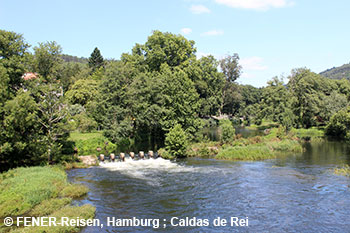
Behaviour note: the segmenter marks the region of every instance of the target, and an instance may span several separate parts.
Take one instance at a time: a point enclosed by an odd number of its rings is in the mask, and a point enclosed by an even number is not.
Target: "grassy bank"
[[[105,137],[103,136],[102,132],[87,133],[83,133],[73,132],[70,135],[69,140],[73,141],[75,145],[75,146],[78,150],[78,155],[97,155],[101,153],[105,154],[113,152],[116,150],[117,146],[111,142]],[[97,152],[97,147],[101,148],[101,152]],[[106,142],[108,143],[106,146]]]
[[[87,219],[94,217],[95,208],[90,205],[80,206],[69,206],[73,198],[79,197],[85,195],[88,190],[85,186],[78,184],[71,184],[67,181],[67,177],[65,172],[62,168],[45,166],[45,167],[16,168],[0,175],[0,218],[11,216],[57,216],[61,215],[74,218],[78,217]],[[11,229],[2,226],[0,230],[5,231],[14,230],[14,232],[78,232],[79,228],[61,227],[60,229],[53,227],[47,229],[34,227],[18,229]]]

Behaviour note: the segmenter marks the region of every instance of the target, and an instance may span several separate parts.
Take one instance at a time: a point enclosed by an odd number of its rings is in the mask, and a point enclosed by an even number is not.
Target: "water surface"
[[[83,232],[242,232],[350,232],[350,178],[334,175],[331,171],[333,167],[343,164],[350,164],[350,150],[347,144],[336,142],[327,142],[315,144],[305,144],[306,152],[302,154],[283,156],[277,159],[260,162],[237,162],[200,159],[190,159],[174,162],[162,159],[137,161],[128,160],[124,163],[107,163],[97,167],[86,169],[77,169],[67,172],[71,181],[86,184],[90,189],[87,197],[77,203],[90,203],[97,207],[96,217],[103,223],[107,217],[126,218],[136,217],[140,219],[161,219],[160,224],[167,223],[167,228],[155,229],[151,227],[109,227],[105,225],[103,229],[91,227],[84,228]],[[210,220],[210,225],[203,227],[171,227],[169,220],[173,217],[183,218],[194,217]],[[234,216],[249,219],[249,227],[214,227],[211,222],[215,218],[219,217],[228,219]]]

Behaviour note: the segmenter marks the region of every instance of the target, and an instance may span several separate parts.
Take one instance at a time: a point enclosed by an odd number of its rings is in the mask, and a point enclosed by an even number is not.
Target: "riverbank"
[[[256,160],[273,159],[281,153],[303,153],[303,148],[301,142],[296,138],[291,137],[279,138],[274,136],[268,135],[266,136],[257,136],[249,138],[238,138],[233,141],[229,143],[221,144],[218,142],[210,142],[196,143],[189,146],[187,150],[187,156],[192,157],[213,158],[223,160]],[[273,130],[273,134],[275,134],[275,130]]]
[[[0,179],[0,218],[20,216],[29,216],[38,217],[42,216],[57,217],[66,217],[74,219],[78,218],[83,219],[90,219],[94,217],[95,211],[95,207],[90,205],[76,206],[71,206],[70,204],[74,198],[82,197],[89,191],[86,186],[78,184],[72,184],[67,181],[67,176],[65,172],[62,168],[58,167],[44,166],[46,167],[39,167],[17,168],[1,174]],[[79,232],[81,228],[77,227],[60,226],[54,227],[36,227],[14,228],[5,227],[1,225],[1,232]]]

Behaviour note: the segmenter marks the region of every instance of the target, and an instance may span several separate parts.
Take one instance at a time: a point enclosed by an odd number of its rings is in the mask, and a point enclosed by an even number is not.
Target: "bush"
[[[338,112],[332,116],[330,121],[326,127],[325,130],[326,135],[338,138],[346,139],[349,140],[350,138],[350,107],[346,108],[348,109],[344,109]]]
[[[166,135],[165,142],[165,149],[171,156],[176,157],[185,157],[186,155],[186,150],[188,143],[188,138],[185,132],[182,128],[180,124],[176,124]]]
[[[228,143],[234,141],[235,135],[235,130],[231,122],[232,121],[226,120],[221,120],[219,123],[219,125],[221,133],[220,141],[223,143]]]

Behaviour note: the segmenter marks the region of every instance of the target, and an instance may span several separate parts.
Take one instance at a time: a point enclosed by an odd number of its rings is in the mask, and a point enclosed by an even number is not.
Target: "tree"
[[[326,135],[331,136],[338,138],[344,139],[344,138],[349,140],[350,138],[350,108],[348,107],[336,113],[332,116],[330,121],[326,127],[325,130]]]
[[[23,35],[12,32],[9,32],[4,30],[0,30],[0,65],[5,68],[5,71],[3,69],[1,72],[7,72],[8,80],[8,84],[6,88],[8,93],[12,96],[21,88],[22,78],[21,78],[26,69],[25,65],[28,55],[28,51],[29,46],[24,40]]]
[[[73,84],[69,91],[67,91],[65,97],[66,95],[67,100],[72,104],[79,104],[83,106],[84,106],[95,99],[97,97],[98,93],[98,82],[94,80],[90,79],[80,79]]]
[[[220,110],[220,115],[223,113],[225,105],[227,104],[227,100],[230,100],[231,104],[233,102],[231,98],[232,97],[232,93],[234,89],[234,85],[233,84],[239,77],[240,76],[242,67],[239,64],[239,57],[237,53],[236,53],[231,56],[229,55],[224,58],[220,60],[220,66],[222,71],[225,76],[225,84],[222,90],[222,98]],[[231,111],[227,112],[231,114]]]
[[[170,67],[185,67],[190,65],[190,61],[194,60],[196,58],[195,55],[196,50],[194,47],[195,42],[191,40],[190,41],[181,35],[176,35],[168,32],[164,33],[158,31],[154,31],[152,35],[148,37],[147,41],[144,45],[136,44],[132,50],[132,54],[123,54],[122,59],[124,62],[128,62],[133,64],[138,67],[140,71],[159,71],[162,64],[166,63]]]
[[[7,101],[3,109],[4,118],[0,123],[0,158],[1,170],[6,170],[13,167],[29,165],[39,165],[43,160],[42,155],[44,146],[41,135],[40,124],[38,124],[38,107],[30,93],[19,90],[16,97],[14,99]]]
[[[59,79],[57,78],[61,76],[60,75],[59,71],[61,67],[60,67],[63,61],[61,57],[62,50],[61,46],[56,43],[57,42],[51,41],[53,42],[39,43],[39,46],[34,47],[34,67],[35,71],[39,73],[44,79],[45,80],[49,81],[52,79]]]
[[[89,66],[92,70],[92,72],[93,72],[101,67],[105,66],[104,65],[104,60],[99,49],[96,47],[91,54],[89,59],[88,62]]]
[[[242,67],[239,64],[239,56],[236,52],[232,55],[233,56],[229,55],[224,58],[220,60],[220,66],[222,71],[226,78],[226,81],[230,83],[232,83],[236,81],[240,76]]]
[[[166,135],[165,142],[165,148],[167,152],[168,153],[173,157],[179,158],[180,157],[185,157],[186,155],[186,151],[188,143],[188,139],[186,134],[184,130],[182,128],[180,124],[176,124]]]
[[[40,123],[43,135],[43,139],[45,143],[46,147],[45,153],[47,157],[48,162],[51,163],[61,155],[61,149],[63,144],[69,136],[69,125],[67,124],[68,118],[68,107],[64,100],[62,87],[55,83],[42,83],[38,86],[34,87],[33,92],[34,97],[36,100],[38,108],[38,114],[36,120]]]

